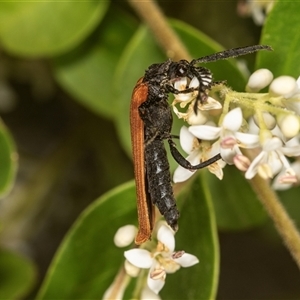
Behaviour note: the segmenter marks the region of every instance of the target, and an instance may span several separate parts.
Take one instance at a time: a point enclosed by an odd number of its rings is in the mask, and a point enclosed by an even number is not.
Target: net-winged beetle
[[[221,158],[221,156],[217,155],[208,160],[193,167],[179,152],[172,138],[171,132],[172,124],[172,113],[168,101],[168,94],[188,93],[194,91],[198,91],[197,98],[195,102],[195,113],[199,101],[203,103],[207,99],[209,91],[214,84],[211,71],[204,67],[195,65],[241,56],[261,50],[273,50],[267,45],[256,45],[246,47],[230,49],[210,55],[195,59],[190,62],[183,60],[176,62],[169,59],[165,62],[151,65],[146,71],[144,77],[140,78],[133,91],[130,110],[130,124],[136,188],[139,229],[135,241],[138,245],[150,239],[154,223],[154,205],[156,205],[168,224],[176,231],[178,227],[177,223],[179,216],[172,188],[170,171],[164,144],[164,140],[168,141],[172,155],[179,165],[187,169],[194,170],[205,167]],[[173,83],[184,76],[190,79],[196,77],[200,83],[197,88],[187,88],[183,91],[179,91],[174,88]]]

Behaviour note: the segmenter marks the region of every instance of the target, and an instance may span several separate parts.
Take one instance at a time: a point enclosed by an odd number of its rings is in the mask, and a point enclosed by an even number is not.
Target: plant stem
[[[122,266],[114,279],[114,280],[110,286],[105,293],[103,299],[123,299],[124,292],[131,279],[129,275],[127,275],[127,274],[123,266]]]
[[[273,221],[277,230],[298,266],[300,269],[300,236],[295,225],[289,216],[275,193],[270,187],[267,181],[263,179],[257,175],[249,182],[266,210]]]
[[[286,246],[295,260],[300,269],[300,236],[298,231],[274,192],[268,183],[257,175],[250,182],[253,189],[257,194],[262,204],[265,208],[275,225]],[[149,26],[161,47],[165,50],[168,56],[176,60],[181,59],[186,59],[190,60],[190,56],[184,46],[170,27],[158,6],[152,0],[142,1],[128,0],[128,1],[139,15],[144,22]]]
[[[155,2],[151,0],[143,1],[131,0],[127,0],[130,4],[138,14],[142,20],[146,23],[152,32],[158,43],[165,51],[167,56],[175,60],[186,59],[190,60],[191,58],[187,50],[171,27],[169,25],[165,17],[162,12],[158,6]]]

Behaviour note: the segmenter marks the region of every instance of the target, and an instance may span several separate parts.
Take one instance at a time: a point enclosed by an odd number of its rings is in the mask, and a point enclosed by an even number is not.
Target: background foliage
[[[123,261],[123,251],[113,246],[113,236],[118,227],[129,223],[136,224],[136,214],[128,119],[130,98],[133,87],[149,65],[167,59],[150,33],[126,3],[104,1],[64,2],[59,1],[15,2],[0,2],[0,109],[2,120],[0,124],[0,192],[2,197],[0,215],[0,299],[28,298],[49,299],[99,298],[103,295]],[[177,199],[181,212],[180,229],[176,236],[177,247],[200,257],[200,263],[192,271],[187,269],[169,276],[161,297],[173,299],[185,288],[184,296],[190,299],[225,299],[282,298],[296,299],[300,297],[298,271],[267,218],[255,195],[240,173],[227,166],[224,180],[220,181],[203,170],[192,184],[185,188]],[[261,67],[269,68],[276,75],[290,75],[298,77],[300,73],[299,54],[299,18],[294,12],[300,10],[300,2],[287,2],[282,0],[276,2],[262,29],[254,24],[251,18],[243,19],[236,14],[236,2],[195,1],[179,2],[159,1],[160,5],[170,19],[170,23],[195,58],[228,48],[260,43],[272,45],[274,53],[258,53],[256,62],[253,55],[243,58],[250,70]],[[206,65],[213,71],[215,80],[226,79],[229,85],[239,91],[243,91],[247,76],[234,60]],[[282,201],[295,221],[299,224],[299,187],[280,193]],[[173,133],[178,134],[181,124],[176,120]],[[172,170],[176,165],[170,157]]]

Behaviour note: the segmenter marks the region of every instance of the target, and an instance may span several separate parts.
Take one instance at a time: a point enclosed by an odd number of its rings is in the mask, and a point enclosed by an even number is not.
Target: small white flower
[[[199,86],[199,80],[195,77],[189,82],[187,81],[189,81],[187,77],[184,77],[177,80],[174,82],[174,88],[179,91],[183,91],[187,89],[187,87],[189,88],[193,88],[197,89]],[[198,92],[196,89],[195,91],[188,93],[183,93],[175,94],[175,100],[178,102],[189,102],[193,100],[198,94]]]
[[[273,182],[272,187],[276,190],[285,190],[300,182],[300,162],[299,160],[292,163],[291,164],[291,168],[281,171],[275,178]]]
[[[146,269],[150,268],[151,267],[153,263],[153,259],[150,252],[148,250],[137,248],[136,248],[124,252],[125,257],[130,263],[139,268]]]
[[[277,137],[273,137],[265,140],[262,150],[252,162],[245,175],[246,179],[251,179],[258,173],[262,178],[266,179],[271,178],[282,170],[282,168],[291,169],[290,164],[285,155],[290,156],[300,156],[300,145],[294,145],[292,141],[287,142],[284,146],[282,140]]]
[[[173,231],[165,225],[161,225],[158,230],[157,235],[158,242],[157,247],[154,252],[150,252],[144,249],[132,249],[124,252],[125,258],[132,264],[139,268],[149,269],[147,284],[150,289],[157,294],[163,287],[165,283],[166,273],[173,273],[181,267],[189,267],[193,265],[198,263],[199,261],[194,255],[188,254],[183,251],[178,252],[174,252],[175,246],[175,240]]]
[[[183,93],[175,94],[175,97],[172,103],[174,113],[179,117],[177,118],[182,118],[190,124],[203,124],[207,122],[208,118],[207,111],[215,109],[221,109],[222,105],[216,100],[209,96],[204,103],[202,103],[196,99],[198,95],[198,90],[188,93]],[[174,88],[179,91],[183,91],[189,88],[193,88],[197,89],[199,86],[199,81],[195,76],[188,84],[189,80],[185,77],[178,79],[174,84]],[[176,106],[179,102],[180,108],[185,108],[187,104],[190,104],[188,108],[187,112],[180,112]],[[197,113],[194,112],[195,101],[198,101],[197,106]],[[211,79],[204,78],[203,80],[211,81]]]
[[[181,118],[189,124],[192,125],[196,125],[203,124],[207,122],[209,118],[208,112],[207,111],[203,111],[199,109],[197,110],[197,114],[195,114],[194,109],[194,105],[195,101],[192,101],[192,102],[189,106],[186,112],[180,112],[175,105],[177,104],[176,100],[174,100],[172,104],[174,113],[176,114],[178,118]],[[184,107],[187,103],[182,102],[179,106]]]
[[[247,133],[238,132],[238,131],[242,125],[243,120],[242,111],[239,107],[237,107],[226,114],[220,127],[215,127],[207,125],[191,126],[190,125],[189,130],[193,135],[202,140],[218,140],[220,143],[220,153],[224,161],[229,164],[233,164],[233,159],[236,155],[241,153],[238,150],[239,147],[246,148],[256,148],[259,144],[259,139],[258,135],[251,134]]]
[[[220,110],[222,107],[221,103],[209,96],[208,97],[205,102],[201,102],[196,99],[192,100],[192,101],[189,105],[187,112],[183,113],[184,112],[179,112],[176,106],[174,106],[178,103],[175,98],[172,104],[174,113],[179,117],[177,118],[183,118],[188,124],[193,125],[199,125],[204,124],[209,121],[210,118],[209,111],[214,110]],[[188,102],[181,102],[180,105],[181,108],[184,108]],[[195,101],[198,101],[197,105],[197,111],[195,114]]]
[[[198,139],[194,136],[189,131],[187,127],[183,126],[180,131],[180,142],[182,149],[189,155],[185,158],[193,165],[196,165],[207,160],[211,158],[219,153],[219,144],[216,143],[212,145],[208,142],[199,143]],[[174,173],[173,180],[176,184],[176,182],[181,182],[185,181],[191,177],[195,172],[182,167],[183,166],[178,166]],[[218,159],[218,161],[208,166],[208,170],[212,173],[216,175],[219,179],[223,179],[223,172],[222,168],[227,164],[223,161]]]

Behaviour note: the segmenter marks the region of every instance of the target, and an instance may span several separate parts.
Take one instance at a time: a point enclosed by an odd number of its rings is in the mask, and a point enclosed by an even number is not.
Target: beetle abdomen
[[[174,196],[171,182],[171,178],[168,160],[167,159],[167,154],[162,140],[153,140],[152,142],[145,146],[145,160],[146,170],[148,182],[148,191],[150,195],[152,203],[156,205],[161,213],[165,218],[168,224],[176,231],[177,229],[177,221],[179,217],[179,212],[178,212]]]

